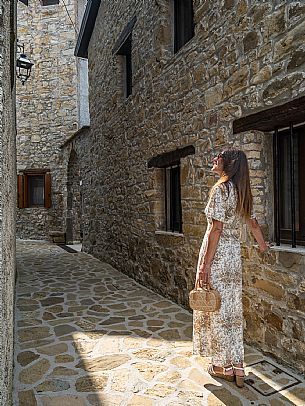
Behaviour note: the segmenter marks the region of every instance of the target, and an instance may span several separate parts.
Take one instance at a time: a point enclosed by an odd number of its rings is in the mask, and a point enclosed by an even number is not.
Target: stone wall
[[[84,249],[133,277],[143,284],[183,305],[187,305],[188,293],[193,286],[198,253],[206,222],[203,210],[207,201],[208,192],[215,180],[210,170],[212,157],[226,145],[242,146],[249,158],[257,219],[262,225],[267,238],[273,239],[272,135],[255,131],[233,135],[233,122],[239,117],[284,103],[305,93],[304,63],[305,7],[298,2],[272,1],[219,0],[214,2],[194,1],[195,35],[177,54],[173,53],[171,2],[163,0],[153,1],[130,0],[123,2],[115,0],[101,5],[89,49],[89,74],[91,126],[90,136],[74,138],[72,147],[78,151],[78,158],[84,165],[82,192],[86,200],[83,211]],[[304,251],[282,252],[273,251],[266,255],[260,255],[245,232],[245,242],[243,247],[245,286],[245,324],[247,340],[304,371],[304,288],[301,283],[305,274]],[[164,215],[160,169],[148,169],[146,162],[154,156],[191,144],[195,146],[195,154],[181,159],[181,179],[183,235],[164,232]],[[122,62],[120,57],[112,54],[112,49],[124,28],[135,14],[138,18],[132,36],[133,92],[129,99],[124,98],[122,78]],[[67,158],[70,146],[66,145]]]
[[[85,241],[89,241],[89,233],[91,221],[89,217],[84,217],[84,213],[88,213],[90,209],[90,204],[91,198],[95,196],[96,192],[95,188],[91,186],[92,173],[94,169],[92,165],[90,150],[92,144],[90,134],[90,129],[85,127],[79,131],[69,140],[63,146],[63,154],[66,165],[66,169],[67,179],[66,183],[67,187],[64,191],[65,211],[64,215],[67,243],[70,243],[82,241],[84,231],[86,234]]]
[[[81,221],[82,205],[80,187],[81,189],[80,167],[77,154],[76,154],[75,150],[72,150],[70,156],[68,165],[67,188],[67,206],[66,229],[66,233],[67,243],[73,244],[77,241],[80,242],[82,238],[81,237],[82,230]]]
[[[15,20],[16,16],[15,9],[16,1],[0,0],[0,81],[1,85],[0,92],[0,177],[1,181],[0,196],[0,405],[11,405],[13,354],[13,335],[14,315],[13,311],[14,297],[15,267],[15,229],[16,173],[15,161],[16,157],[16,151],[15,138],[16,134],[15,121],[15,86],[14,82],[15,76]]]
[[[18,41],[25,44],[25,52],[34,64],[31,77],[24,86],[18,81],[17,86],[17,167],[18,171],[30,168],[50,169],[52,186],[52,208],[30,208],[18,209],[17,226],[17,235],[21,238],[32,238],[36,239],[47,238],[49,231],[59,230],[64,231],[63,218],[64,203],[63,194],[66,187],[66,169],[63,165],[60,146],[78,129],[77,74],[76,59],[74,53],[76,34],[63,2],[50,6],[43,6],[40,0],[29,1],[28,7],[18,2]],[[76,1],[68,0],[65,3],[73,23],[76,24]]]

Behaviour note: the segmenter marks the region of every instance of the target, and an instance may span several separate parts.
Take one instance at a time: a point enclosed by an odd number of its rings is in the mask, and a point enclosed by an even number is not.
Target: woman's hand
[[[262,253],[264,253],[268,251],[272,245],[272,243],[266,242],[264,241],[263,243],[259,244],[259,251]]]
[[[199,271],[197,277],[195,286],[196,288],[198,287],[202,288],[205,285],[210,284],[210,280],[211,266],[210,264],[202,263],[199,268]]]
[[[247,225],[249,226],[252,233],[259,247],[259,251],[262,253],[264,253],[269,249],[271,245],[267,242],[265,242],[263,234],[260,226],[255,218],[252,218],[246,221]]]

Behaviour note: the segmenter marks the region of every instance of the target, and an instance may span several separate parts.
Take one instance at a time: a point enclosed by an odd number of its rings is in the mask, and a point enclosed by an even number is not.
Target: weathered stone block
[[[229,97],[242,90],[243,89],[245,89],[248,83],[249,73],[249,66],[245,66],[234,72],[225,84],[224,87],[224,95],[225,97]]]
[[[28,366],[27,368],[23,369],[19,375],[19,379],[21,383],[28,384],[32,384],[40,380],[43,376],[49,369],[50,365],[49,361],[45,359],[40,359],[32,365]]]
[[[292,294],[291,293],[288,297],[288,304],[294,309],[302,312],[305,313],[305,294],[303,293],[297,296]]]
[[[280,286],[273,282],[266,280],[258,279],[254,278],[254,282],[253,286],[269,294],[274,298],[278,300],[282,299],[284,297],[285,293],[284,289]]]
[[[77,392],[92,392],[101,391],[106,387],[107,381],[107,376],[100,375],[98,376],[94,375],[96,376],[91,375],[93,376],[82,377],[77,379],[75,386]]]
[[[267,82],[272,76],[272,68],[270,65],[266,65],[268,66],[263,67],[260,71],[255,74],[251,80],[251,83],[254,84],[259,84],[265,82]]]
[[[254,340],[259,343],[263,343],[265,338],[264,333],[265,328],[264,326],[263,319],[261,318],[256,314],[251,312],[252,313],[245,313],[244,318],[245,316],[246,322],[246,335],[252,339],[250,340]]]
[[[266,314],[265,312],[264,318],[266,322],[275,328],[280,331],[282,331],[283,323],[283,317],[273,312],[267,312]]]
[[[289,62],[287,66],[287,69],[288,71],[293,70],[296,68],[297,68],[305,63],[305,51],[301,49],[294,52],[293,53]]]
[[[59,231],[50,231],[49,234],[50,238],[53,243],[64,244],[66,243],[66,236],[65,232]]]
[[[267,86],[263,93],[263,97],[266,99],[271,98],[275,98],[279,96],[289,96],[291,93],[292,89],[299,85],[304,78],[302,73],[295,73],[281,79],[277,79],[272,82],[271,84]]]
[[[302,45],[305,31],[305,21],[302,21],[299,25],[288,31],[284,37],[274,44],[274,60],[275,62],[283,58],[288,54],[295,49],[300,45]]]
[[[18,363],[23,366],[25,366],[29,364],[35,360],[39,358],[39,355],[34,353],[35,352],[30,351],[26,351],[18,354],[17,359]]]
[[[257,32],[253,31],[245,35],[244,40],[243,38],[244,52],[246,53],[256,48],[259,40]]]
[[[277,347],[278,345],[279,338],[275,331],[267,328],[265,334],[265,340],[266,344],[272,348]]]
[[[233,8],[235,4],[235,0],[225,0],[224,3],[224,8],[228,10],[232,9]]]
[[[270,37],[268,36],[276,35],[282,32],[285,32],[285,24],[286,26],[285,17],[285,6],[282,6],[276,11],[268,16],[265,20],[265,24],[266,36]]]
[[[305,12],[305,5],[303,5],[300,3],[293,3],[289,5],[289,11],[288,13],[289,19],[294,19],[303,17]]]
[[[19,405],[20,406],[37,406],[37,403],[34,392],[33,390],[28,390],[26,391],[22,391],[18,393]]]
[[[305,268],[304,255],[296,253],[291,252],[279,251],[278,256],[278,263],[282,265],[284,268],[289,269],[294,268],[294,267],[302,264],[303,265],[303,269],[305,272]]]
[[[251,10],[251,14],[250,14],[253,20],[253,24],[255,25],[259,25],[261,22],[265,20],[266,15],[270,14],[271,8],[271,4],[264,3],[260,3],[258,4],[254,4]]]
[[[223,85],[221,84],[217,84],[217,85],[206,90],[205,95],[205,100],[206,108],[209,109],[210,109],[217,105],[222,101],[223,95]]]
[[[292,337],[297,340],[303,342],[305,341],[305,327],[304,322],[303,322],[299,320],[293,320],[291,321],[292,325]]]

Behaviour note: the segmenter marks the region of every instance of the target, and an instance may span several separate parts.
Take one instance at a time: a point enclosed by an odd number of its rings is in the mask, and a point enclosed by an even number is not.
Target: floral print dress
[[[211,196],[205,209],[208,225],[200,250],[197,268],[197,275],[201,261],[206,251],[208,234],[212,225],[212,218],[223,222],[223,228],[211,267],[211,284],[221,295],[221,306],[219,311],[208,313],[200,311],[194,311],[193,316],[194,320],[193,327],[193,343],[194,353],[207,357],[211,357],[212,364],[216,366],[226,366],[232,363],[236,364],[243,361],[244,357],[243,338],[242,280],[242,271],[240,241],[240,230],[243,223],[235,211],[237,200],[237,195],[233,183],[228,181],[227,186],[223,184],[216,187]]]

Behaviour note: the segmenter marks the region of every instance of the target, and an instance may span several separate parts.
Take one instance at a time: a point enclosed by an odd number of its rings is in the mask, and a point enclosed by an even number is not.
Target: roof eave
[[[74,53],[75,56],[88,59],[88,48],[95,24],[101,1],[102,0],[88,0],[82,21]]]

